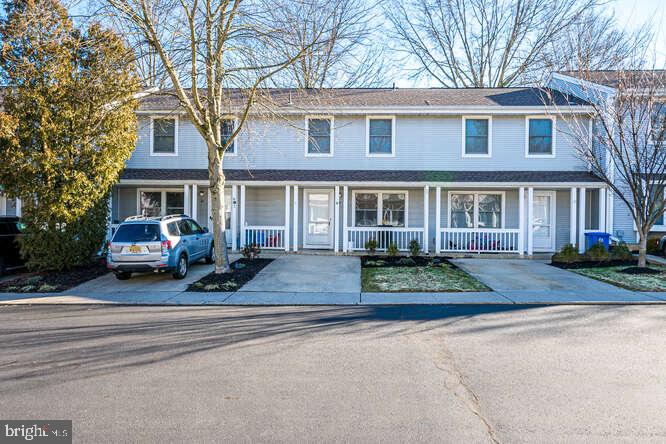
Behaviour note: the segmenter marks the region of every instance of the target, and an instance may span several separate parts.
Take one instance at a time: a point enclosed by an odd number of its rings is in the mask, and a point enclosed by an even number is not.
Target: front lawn
[[[106,274],[108,270],[103,262],[99,261],[87,266],[77,267],[71,270],[63,271],[51,271],[24,273],[4,281],[0,282],[0,292],[23,293],[42,293],[59,292],[67,290],[87,281]]]
[[[628,268],[625,266],[611,266],[609,267],[596,267],[571,269],[569,270],[588,277],[627,289],[637,291],[666,291],[666,268],[655,266],[648,267],[661,272],[657,274],[637,274],[623,273],[622,270]]]
[[[425,265],[418,264],[414,265],[381,264],[381,259],[379,266],[363,266],[361,275],[362,291],[367,292],[454,292],[477,291],[489,291],[489,288],[456,266],[444,260],[435,260]],[[379,261],[366,261],[375,264]]]
[[[231,264],[232,271],[228,273],[217,274],[211,273],[205,276],[188,286],[187,291],[192,292],[231,292],[239,290],[243,285],[253,279],[259,271],[273,261],[273,259],[267,258],[255,258],[251,260],[242,257]]]

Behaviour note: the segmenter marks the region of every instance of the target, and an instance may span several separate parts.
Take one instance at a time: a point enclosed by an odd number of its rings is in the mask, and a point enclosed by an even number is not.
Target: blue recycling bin
[[[607,252],[609,250],[610,234],[605,232],[585,232],[586,244],[586,249],[589,249],[593,245],[597,243],[602,243]]]

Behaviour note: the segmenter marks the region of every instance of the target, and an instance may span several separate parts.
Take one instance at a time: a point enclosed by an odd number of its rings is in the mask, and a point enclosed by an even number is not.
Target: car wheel
[[[129,272],[117,272],[119,273],[115,273],[115,277],[119,280],[127,280],[131,278],[131,273]]]
[[[209,252],[210,253],[206,256],[205,261],[206,264],[212,264],[214,263],[216,258],[215,253],[214,245],[212,243]]]
[[[182,279],[186,277],[188,270],[188,264],[186,256],[182,254],[179,259],[176,267],[176,271],[172,274],[175,279]]]

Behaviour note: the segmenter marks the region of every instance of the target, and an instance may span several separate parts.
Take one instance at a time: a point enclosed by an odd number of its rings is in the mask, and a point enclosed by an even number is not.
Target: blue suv
[[[122,280],[129,279],[133,272],[171,272],[175,279],[183,279],[187,274],[189,265],[204,258],[207,263],[213,263],[215,259],[212,234],[208,230],[186,215],[170,215],[162,217],[152,218],[140,216],[131,216],[119,225],[108,245],[107,262],[107,267],[113,271],[118,279]]]

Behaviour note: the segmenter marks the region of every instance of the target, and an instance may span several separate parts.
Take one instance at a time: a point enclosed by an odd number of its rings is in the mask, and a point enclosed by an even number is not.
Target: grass
[[[477,291],[489,291],[489,288],[460,269],[448,263],[442,263],[437,265],[425,266],[412,266],[376,267],[362,268],[362,291],[367,292],[454,292]]]
[[[659,274],[630,274],[620,272],[627,266],[612,266],[608,267],[581,268],[569,270],[591,278],[634,291],[666,291],[666,268],[653,266],[649,267],[663,271]]]

